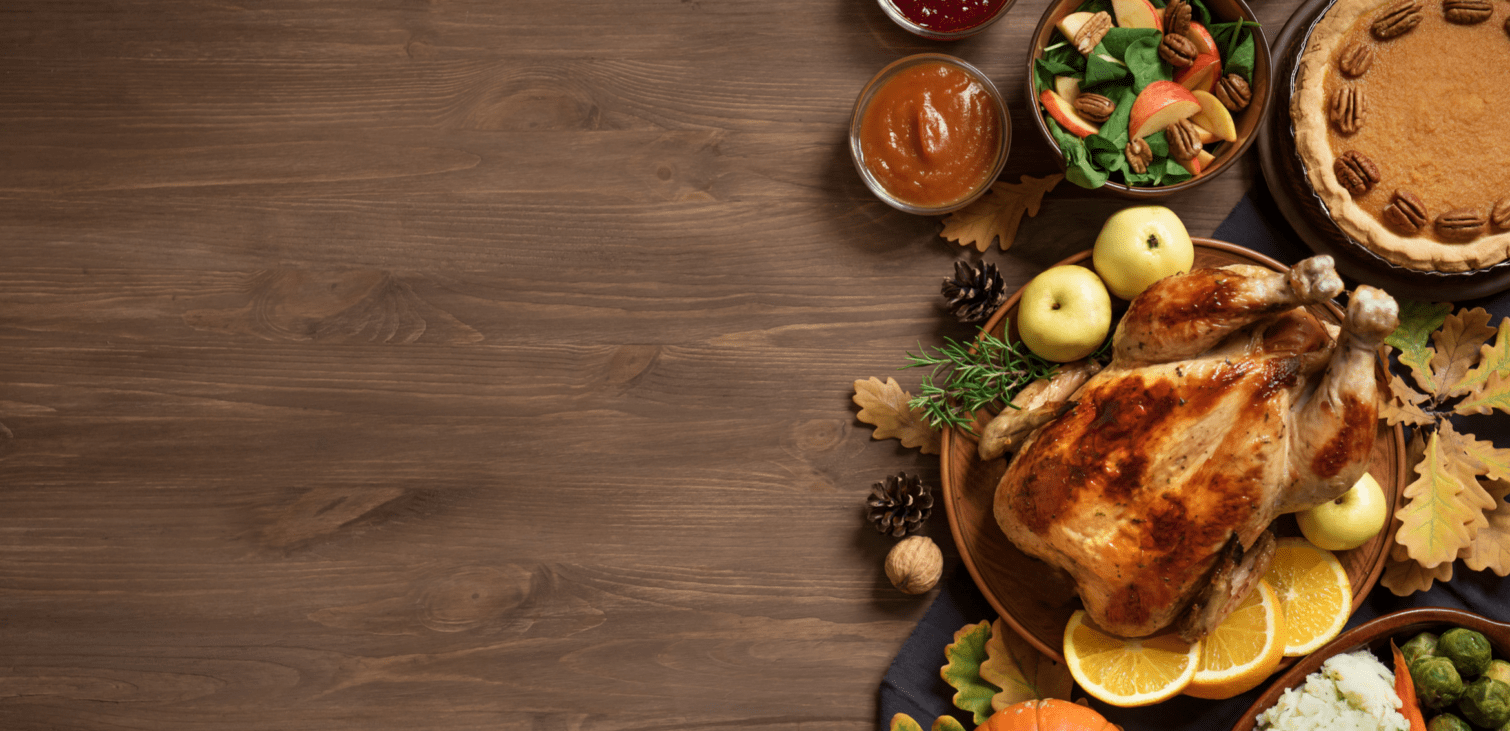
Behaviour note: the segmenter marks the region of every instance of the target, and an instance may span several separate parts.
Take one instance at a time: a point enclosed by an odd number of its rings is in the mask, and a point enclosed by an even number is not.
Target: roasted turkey
[[[1329,301],[1344,289],[1329,256],[1304,260],[1286,274],[1244,264],[1196,271],[1163,279],[1133,300],[1113,336],[1111,363],[1100,370],[1079,363],[1062,369],[1057,381],[1042,383],[989,425],[981,443],[982,457],[996,457],[1006,448],[1017,450],[996,490],[993,512],[1002,530],[1020,549],[1069,573],[1092,620],[1105,630],[1126,637],[1145,636],[1173,626],[1188,640],[1205,635],[1252,589],[1272,558],[1274,538],[1268,529],[1275,517],[1338,498],[1364,473],[1375,440],[1380,382],[1379,346],[1399,322],[1396,301],[1380,290],[1361,285],[1351,296],[1340,327],[1323,322],[1306,306]]]

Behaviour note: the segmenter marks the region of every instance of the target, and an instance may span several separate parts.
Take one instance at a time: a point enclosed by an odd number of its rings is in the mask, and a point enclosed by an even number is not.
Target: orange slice
[[[1187,644],[1171,633],[1138,639],[1126,639],[1107,634],[1090,623],[1084,610],[1077,610],[1072,616],[1064,632],[1063,651],[1071,675],[1086,693],[1109,704],[1124,707],[1150,705],[1178,695],[1191,682],[1199,663],[1201,643]]]
[[[1258,585],[1240,605],[1218,626],[1201,640],[1201,662],[1185,694],[1200,698],[1213,699],[1231,698],[1255,687],[1267,679],[1277,668],[1282,659],[1287,637],[1285,617],[1277,593],[1267,582],[1260,579]]]
[[[1302,538],[1283,538],[1278,540],[1273,561],[1263,579],[1269,583],[1278,595],[1286,626],[1284,656],[1299,656],[1311,653],[1340,633],[1352,611],[1352,587],[1347,572],[1332,553],[1319,548]]]

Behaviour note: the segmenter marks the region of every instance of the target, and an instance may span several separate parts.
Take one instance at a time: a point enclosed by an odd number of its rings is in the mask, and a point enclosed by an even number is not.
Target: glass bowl
[[[920,5],[929,0],[878,0],[881,10],[896,24],[914,35],[932,40],[948,41],[961,39],[980,33],[1006,14],[1007,10],[1014,4],[1015,0],[965,0],[979,8],[983,6],[988,9],[984,17],[962,27],[945,29],[928,27],[913,19],[903,8],[903,4],[913,6]],[[1000,2],[993,8],[989,8],[993,2]]]

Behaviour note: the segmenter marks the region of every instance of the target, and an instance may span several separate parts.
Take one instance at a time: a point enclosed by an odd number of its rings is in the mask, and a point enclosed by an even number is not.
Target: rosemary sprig
[[[963,344],[945,336],[946,344],[931,354],[919,342],[919,354],[907,353],[909,363],[900,368],[932,367],[932,371],[921,380],[920,393],[909,402],[909,407],[922,409],[929,424],[936,429],[957,426],[973,433],[974,411],[998,403],[1007,405],[1016,393],[1035,380],[1052,376],[1058,365],[1038,356],[1019,343],[1008,342],[982,329],[979,338],[971,344]]]

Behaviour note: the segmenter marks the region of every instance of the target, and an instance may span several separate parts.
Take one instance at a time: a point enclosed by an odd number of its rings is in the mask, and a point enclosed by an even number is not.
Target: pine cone
[[[995,264],[989,263],[973,265],[963,260],[957,260],[954,264],[954,277],[943,281],[941,290],[950,311],[962,323],[973,323],[986,321],[1006,299],[1005,282]]]
[[[867,518],[879,532],[900,538],[919,529],[931,514],[933,499],[930,487],[922,483],[920,478],[901,472],[873,484],[871,496],[867,500],[868,509]]]

